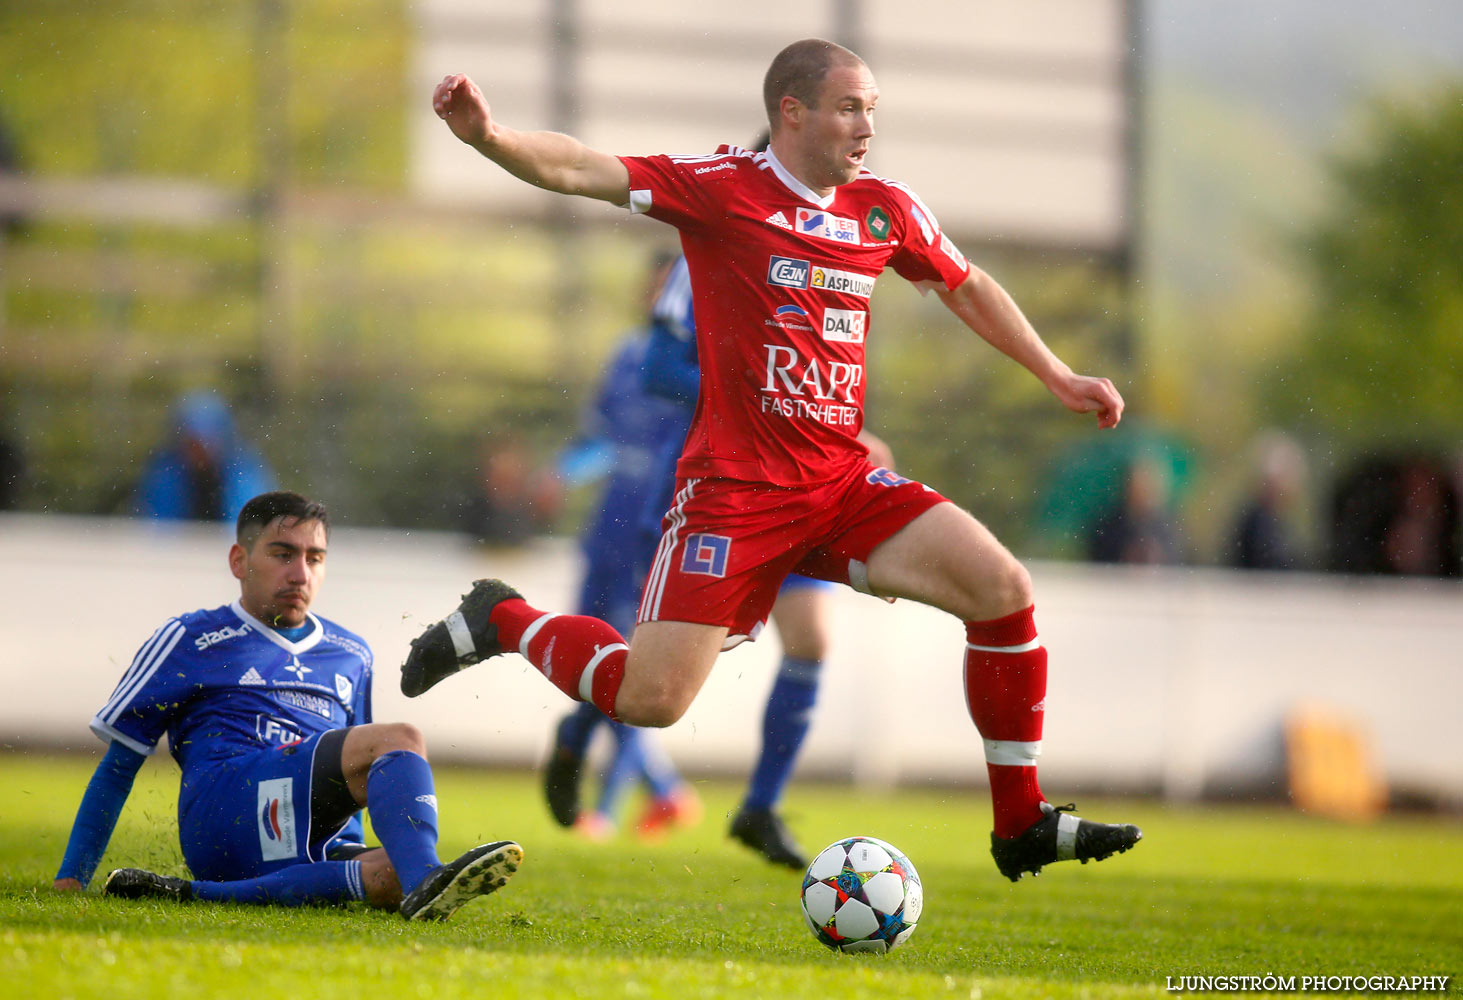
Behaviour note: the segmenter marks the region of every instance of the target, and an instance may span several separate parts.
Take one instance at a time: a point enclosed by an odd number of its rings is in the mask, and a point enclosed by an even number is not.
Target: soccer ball
[[[922,911],[923,895],[921,880],[911,861],[891,845],[876,838],[859,836],[841,840],[824,849],[813,859],[803,880],[801,895],[802,912],[818,941],[837,951],[885,953],[904,943],[914,931]]]

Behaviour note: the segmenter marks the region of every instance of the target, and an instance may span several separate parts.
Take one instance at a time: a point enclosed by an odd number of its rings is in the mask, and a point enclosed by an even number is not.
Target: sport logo
[[[793,228],[786,218],[783,212],[778,211],[763,221],[766,223],[791,232]]]
[[[278,778],[259,782],[256,814],[262,860],[269,861],[293,858],[297,857],[295,811],[293,799],[293,778]]]
[[[770,257],[767,283],[776,286],[795,288],[807,288],[809,283],[810,261],[783,257],[774,255]]]
[[[861,245],[858,225],[856,221],[831,214],[826,211],[802,208],[796,210],[795,232],[853,246]]]
[[[812,270],[809,282],[810,287],[829,291],[846,293],[867,299],[872,295],[875,279],[858,273],[819,266],[815,266]]]
[[[822,336],[824,340],[848,343],[863,343],[865,339],[867,313],[859,310],[826,309],[824,313]]]
[[[726,536],[698,533],[687,536],[681,567],[681,572],[723,578],[726,574],[731,539]]]

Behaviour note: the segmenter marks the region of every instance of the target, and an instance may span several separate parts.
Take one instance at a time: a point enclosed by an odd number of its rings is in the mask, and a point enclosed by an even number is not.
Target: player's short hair
[[[283,517],[294,523],[309,521],[319,521],[328,538],[329,530],[329,514],[324,505],[291,491],[273,491],[256,496],[247,502],[241,510],[237,521],[236,532],[236,541],[246,549],[250,549],[266,529],[275,519]]]
[[[835,67],[849,65],[862,65],[863,61],[855,53],[833,42],[817,38],[808,38],[789,44],[774,58],[764,78],[763,97],[769,123],[773,132],[777,131],[781,101],[784,96],[792,96],[808,107],[815,107],[819,90],[829,71]]]

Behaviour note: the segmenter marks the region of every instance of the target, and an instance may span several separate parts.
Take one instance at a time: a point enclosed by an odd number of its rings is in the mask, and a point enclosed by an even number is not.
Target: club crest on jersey
[[[881,206],[875,206],[870,209],[865,218],[864,225],[867,232],[875,241],[881,241],[887,239],[890,231],[890,219],[886,211]]]
[[[349,678],[336,673],[335,680],[335,685],[337,693],[341,701],[345,703],[350,703],[353,692],[353,684]]]
[[[800,234],[829,240],[846,245],[861,246],[858,225],[854,220],[834,215],[827,211],[801,207],[796,210],[795,231]]]
[[[685,542],[681,569],[684,573],[724,578],[726,573],[731,541],[730,537],[714,534],[698,533],[689,535]]]
[[[769,259],[767,283],[776,286],[795,288],[807,288],[809,283],[810,261],[773,255]]]

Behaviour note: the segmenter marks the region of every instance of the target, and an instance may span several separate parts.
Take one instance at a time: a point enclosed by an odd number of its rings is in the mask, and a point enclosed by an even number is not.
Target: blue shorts
[[[256,877],[301,863],[323,861],[364,839],[360,810],[345,787],[340,765],[340,747],[347,730],[341,729],[311,736],[299,742],[208,761],[184,774],[179,802],[179,834],[184,858],[196,880],[229,881]]]

